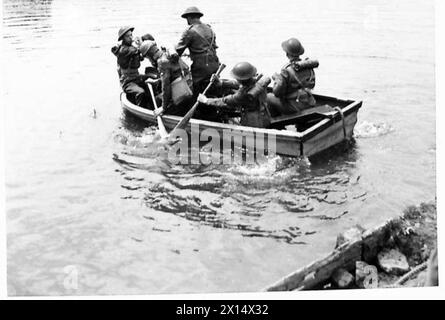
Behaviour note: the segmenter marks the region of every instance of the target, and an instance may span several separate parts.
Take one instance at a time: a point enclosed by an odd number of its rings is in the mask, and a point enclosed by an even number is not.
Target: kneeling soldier
[[[269,127],[270,123],[270,116],[268,110],[266,98],[267,93],[266,91],[267,85],[271,82],[270,78],[264,77],[257,77],[257,69],[251,64],[247,62],[240,62],[233,67],[231,74],[237,80],[221,80],[217,83],[223,88],[237,88],[236,92],[230,95],[225,96],[221,98],[208,98],[201,94],[197,97],[199,102],[207,105],[221,108],[236,109],[241,109],[241,125],[245,126],[265,128]]]
[[[282,42],[282,47],[290,61],[281,70],[279,74],[275,73],[272,78],[274,79],[273,93],[269,93],[267,97],[268,102],[274,115],[278,115],[298,113],[304,110],[315,106],[315,100],[311,92],[315,85],[315,74],[313,69],[318,67],[318,61],[309,59],[301,60],[300,56],[304,53],[304,49],[300,42],[294,38]]]
[[[188,105],[193,94],[191,88],[191,76],[187,65],[176,53],[170,54],[165,48],[159,49],[155,41],[144,41],[141,46],[140,50],[143,56],[148,58],[153,66],[158,70],[160,77],[161,88],[162,106],[158,112],[160,114],[164,113],[175,115],[184,115],[187,111],[186,105]]]

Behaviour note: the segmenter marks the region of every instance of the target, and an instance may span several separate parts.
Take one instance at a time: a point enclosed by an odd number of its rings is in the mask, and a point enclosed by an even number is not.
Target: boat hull
[[[352,137],[354,127],[357,121],[357,113],[362,103],[349,100],[341,100],[324,96],[315,96],[321,101],[330,105],[341,107],[342,113],[338,112],[333,112],[326,118],[321,120],[309,128],[302,132],[284,130],[256,128],[242,126],[201,120],[192,118],[185,129],[190,135],[193,132],[199,132],[201,136],[218,135],[221,139],[224,146],[229,146],[233,144],[235,140],[242,143],[242,147],[254,147],[259,150],[263,146],[277,154],[286,156],[297,157],[310,157],[319,153],[343,141]],[[122,108],[139,118],[151,123],[156,124],[157,120],[152,110],[142,108],[130,102],[123,92],[121,95],[121,102]],[[162,119],[166,128],[173,129],[182,118],[178,116],[168,115],[163,115]]]

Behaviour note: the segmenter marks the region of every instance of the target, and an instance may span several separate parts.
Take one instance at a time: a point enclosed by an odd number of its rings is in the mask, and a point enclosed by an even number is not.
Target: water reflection
[[[3,3],[3,38],[9,39],[9,43],[13,45],[17,51],[24,51],[28,52],[42,46],[37,45],[33,45],[35,39],[38,39],[51,36],[50,35],[53,31],[53,27],[51,22],[52,16],[52,0],[30,0],[32,1],[22,0],[15,1],[11,0],[5,0]]]
[[[148,125],[147,121],[142,120],[141,118],[137,117],[125,109],[123,109],[121,119],[120,118],[121,122],[123,128],[131,133],[141,133],[146,129]]]

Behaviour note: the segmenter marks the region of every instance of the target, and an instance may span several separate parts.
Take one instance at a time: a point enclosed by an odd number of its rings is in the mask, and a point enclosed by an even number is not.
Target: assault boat
[[[192,118],[185,129],[189,134],[194,126],[201,132],[207,129],[216,130],[222,140],[236,137],[241,138],[244,147],[248,141],[262,139],[262,141],[275,141],[274,150],[276,154],[294,157],[311,157],[341,142],[352,138],[354,127],[357,121],[357,113],[362,105],[362,101],[344,100],[322,95],[313,95],[317,102],[316,106],[296,115],[289,115],[272,118],[270,129],[248,127],[234,124],[214,122]],[[138,106],[129,101],[125,93],[121,93],[120,99],[123,109],[138,117],[156,125],[157,120],[152,110],[146,109]],[[183,117],[163,114],[162,119],[166,128],[171,130]],[[289,130],[284,128],[290,125],[295,125],[297,129]]]

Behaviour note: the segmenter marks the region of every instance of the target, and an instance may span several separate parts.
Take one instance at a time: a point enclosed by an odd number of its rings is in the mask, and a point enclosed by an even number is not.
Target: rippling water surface
[[[160,44],[170,47],[178,40],[186,22],[179,17],[186,4],[171,0],[153,1],[88,1],[84,0],[4,1],[3,5],[3,107],[5,115],[8,291],[10,295],[121,294],[257,291],[281,277],[330,251],[334,246],[337,233],[358,223],[370,228],[399,213],[405,206],[435,199],[435,172],[434,9],[432,1],[274,1],[255,1],[193,2],[206,13],[202,20],[211,24],[216,32],[220,59],[229,66],[241,60],[251,60],[264,74],[272,74],[286,62],[280,46],[281,41],[291,36],[300,37],[308,56],[321,60],[316,79],[318,93],[364,101],[355,130],[355,142],[349,147],[340,146],[331,152],[311,160],[271,157],[256,165],[173,165],[163,158],[153,139],[154,129],[121,111],[115,58],[110,52],[120,25],[133,24],[137,35],[151,32]],[[68,284],[76,269],[77,289]]]

